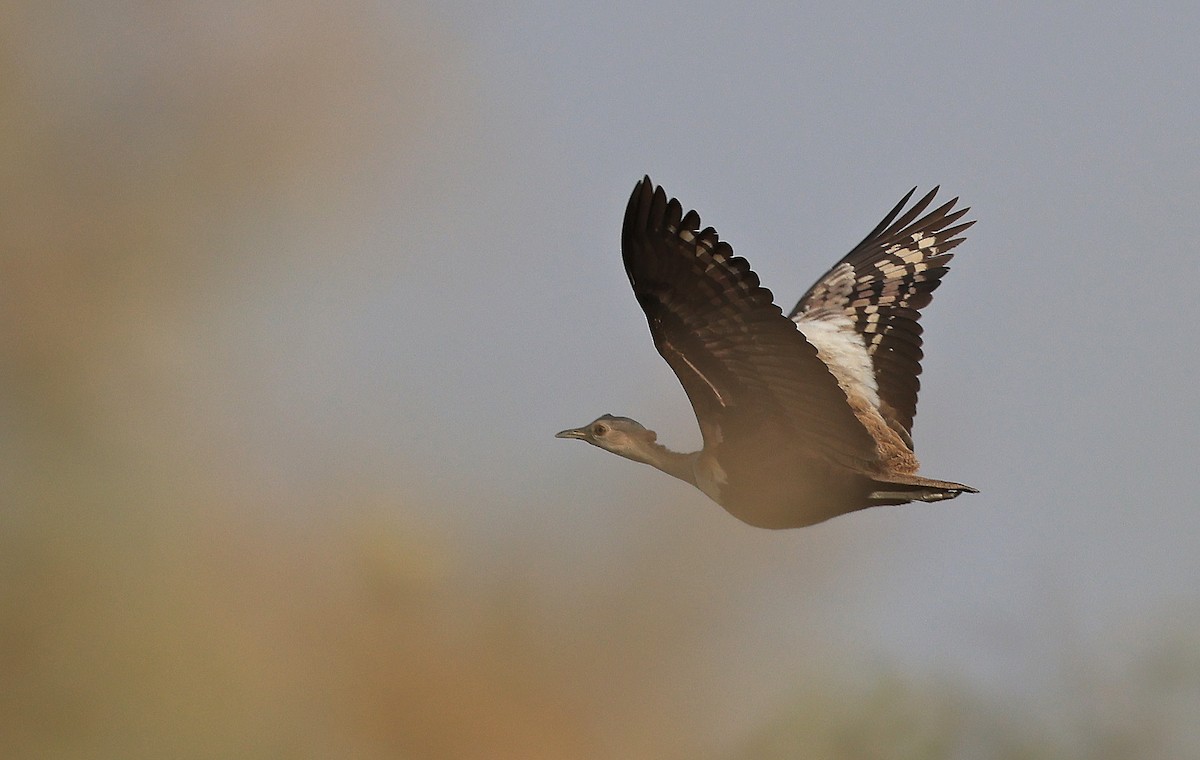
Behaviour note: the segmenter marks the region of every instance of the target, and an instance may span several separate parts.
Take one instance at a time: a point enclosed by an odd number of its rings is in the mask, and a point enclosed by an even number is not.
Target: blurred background
[[[1200,100],[1196,5],[856,5],[608,3],[594,7],[458,2],[9,2],[0,16],[0,747],[9,758],[1174,758],[1200,755],[1200,501],[1194,481],[1200,447],[1196,323],[1200,318]],[[927,355],[916,439],[926,474],[974,484],[983,493],[943,504],[869,510],[796,532],[745,527],[693,490],[653,471],[551,436],[607,412],[637,417],[678,450],[700,444],[687,399],[653,347],[619,261],[623,203],[646,172],[746,255],[786,309],[914,184],[961,196],[978,220],[925,319]]]

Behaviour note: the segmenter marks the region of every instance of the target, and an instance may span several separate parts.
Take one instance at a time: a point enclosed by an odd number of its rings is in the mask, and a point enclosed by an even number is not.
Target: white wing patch
[[[862,335],[856,330],[854,320],[842,313],[827,312],[817,317],[807,313],[795,319],[797,327],[817,350],[819,358],[828,366],[847,396],[854,394],[864,399],[878,410],[881,405],[873,364]]]

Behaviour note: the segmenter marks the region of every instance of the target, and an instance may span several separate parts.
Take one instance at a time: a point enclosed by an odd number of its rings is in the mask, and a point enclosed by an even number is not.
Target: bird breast
[[[721,494],[722,488],[728,481],[726,473],[717,460],[710,455],[705,455],[702,451],[695,459],[693,463],[693,472],[696,486],[711,499],[719,504],[723,503]]]

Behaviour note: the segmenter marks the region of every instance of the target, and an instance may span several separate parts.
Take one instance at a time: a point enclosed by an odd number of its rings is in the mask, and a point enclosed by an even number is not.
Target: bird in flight
[[[646,316],[655,347],[677,375],[693,407],[704,441],[700,452],[675,452],[658,443],[656,434],[630,418],[605,414],[586,426],[562,431],[555,437],[578,439],[629,459],[647,464],[693,485],[745,523],[771,529],[804,527],[865,507],[946,500],[977,490],[964,484],[920,477],[911,435],[923,355],[919,311],[928,304],[970,222],[957,223],[969,209],[954,209],[957,198],[927,212],[937,188],[904,210],[916,189],[904,196],[871,233],[815,283],[786,317],[746,262],[692,211],[685,212],[646,176],[636,185],[628,204],[622,229],[622,257],[633,291]]]

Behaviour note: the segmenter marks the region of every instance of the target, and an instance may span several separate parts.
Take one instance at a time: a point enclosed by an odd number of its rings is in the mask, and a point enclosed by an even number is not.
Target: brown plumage
[[[953,211],[954,200],[921,217],[936,189],[900,216],[911,191],[873,231],[809,290],[787,318],[750,268],[711,227],[703,228],[695,211],[686,212],[646,177],[636,185],[627,207],[622,234],[622,256],[635,296],[645,312],[655,345],[680,380],[696,414],[705,445],[696,453],[675,453],[657,443],[655,434],[631,419],[606,415],[585,427],[562,431],[558,437],[578,438],[631,459],[649,464],[696,486],[744,522],[767,528],[800,527],[867,506],[948,499],[976,489],[961,484],[919,477],[911,437],[922,354],[918,311],[929,302],[968,223],[952,226],[967,210]]]

